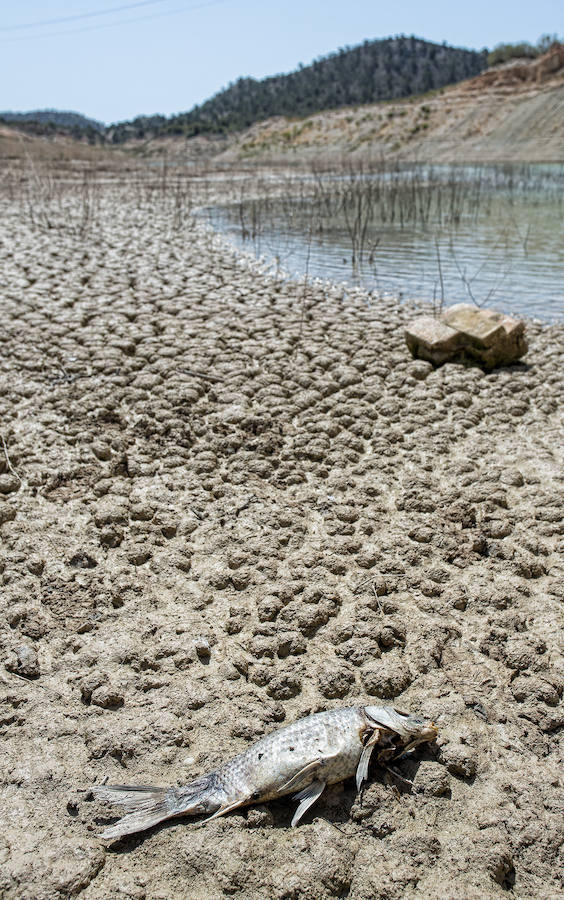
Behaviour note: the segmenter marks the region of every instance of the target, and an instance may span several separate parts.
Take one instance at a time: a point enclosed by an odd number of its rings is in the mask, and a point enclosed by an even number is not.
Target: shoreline
[[[335,191],[330,179],[321,187],[321,176],[280,175],[268,181],[264,169],[239,187],[235,176],[222,182],[224,197],[218,196],[219,182],[215,182],[215,195],[194,209],[194,216],[218,231],[240,252],[251,252],[278,275],[298,280],[318,277],[361,289],[372,295],[416,299],[436,309],[445,304],[472,302],[502,311],[506,315],[554,324],[564,321],[559,275],[560,271],[551,224],[558,216],[559,206],[554,195],[556,182],[542,185],[521,171],[524,185],[508,196],[498,178],[483,175],[487,167],[481,168],[471,193],[463,191],[444,218],[450,197],[443,197],[443,182],[455,190],[460,176],[437,177],[437,167],[429,181],[418,167],[411,189],[401,179],[396,183],[396,168],[371,175],[367,189],[362,168],[340,174],[345,186]],[[526,224],[526,233],[536,235],[532,257],[522,234]],[[394,189],[380,197],[380,187],[391,180]],[[505,181],[518,180],[514,169],[511,176],[504,174]],[[487,194],[478,204],[474,191]],[[453,231],[451,220],[457,216],[458,225]],[[426,203],[426,217],[418,217]],[[535,204],[542,201],[542,214]]]

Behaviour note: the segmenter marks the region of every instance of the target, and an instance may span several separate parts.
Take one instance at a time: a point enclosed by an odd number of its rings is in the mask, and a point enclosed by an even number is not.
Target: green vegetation
[[[538,41],[536,45],[533,45],[528,42],[522,42],[515,44],[508,44],[502,43],[497,45],[487,56],[487,60],[488,66],[494,66],[508,61],[512,59],[533,59],[549,50],[554,44],[558,43],[558,37],[555,33],[554,35],[544,34]]]
[[[77,113],[55,110],[37,110],[25,113],[17,112],[0,112],[0,123],[15,126],[21,131],[31,134],[46,136],[52,136],[56,134],[63,134],[78,139],[85,139],[92,144],[104,142],[106,125]]]

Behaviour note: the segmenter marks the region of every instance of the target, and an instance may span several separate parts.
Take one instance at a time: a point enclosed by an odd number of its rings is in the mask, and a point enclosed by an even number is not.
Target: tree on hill
[[[26,133],[44,137],[52,137],[56,135],[64,135],[80,140],[85,140],[90,144],[104,143],[106,126],[102,123],[77,113],[54,110],[39,110],[24,113],[10,112],[0,112],[0,123],[17,127],[17,129]]]
[[[27,123],[56,126],[69,129],[74,128],[90,128],[96,131],[104,132],[105,128],[104,124],[96,120],[89,118],[78,113],[48,109],[25,112],[0,112],[0,117],[5,121],[20,125]]]
[[[558,34],[544,34],[539,39],[535,46],[526,41],[513,44],[503,43],[497,44],[492,51],[488,53],[487,60],[489,66],[499,65],[512,59],[533,59],[546,52],[553,46],[559,42]]]

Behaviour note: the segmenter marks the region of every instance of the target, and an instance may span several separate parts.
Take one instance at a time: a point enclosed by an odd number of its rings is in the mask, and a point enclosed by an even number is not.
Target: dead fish
[[[262,738],[246,750],[210,773],[202,776],[182,787],[165,787],[106,785],[93,787],[92,791],[100,799],[121,805],[127,813],[99,836],[104,839],[112,840],[149,828],[167,819],[188,814],[208,814],[207,821],[245,805],[266,801],[292,793],[299,802],[291,823],[294,827],[307,810],[321,795],[325,787],[356,775],[357,790],[367,777],[370,758],[375,749],[377,762],[383,764],[404,754],[422,742],[433,741],[438,734],[435,724],[391,707],[356,706],[322,712],[305,717]]]

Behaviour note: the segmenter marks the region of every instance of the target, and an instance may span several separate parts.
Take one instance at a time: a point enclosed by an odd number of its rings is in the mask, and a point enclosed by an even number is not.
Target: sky
[[[449,0],[277,0],[65,0],[0,0],[0,111],[26,111],[46,108],[75,111],[109,124],[143,114],[161,113],[168,115],[190,109],[241,76],[259,78],[290,71],[338,49],[374,39],[403,34],[474,49],[491,48],[501,42],[536,41],[544,33],[564,35],[564,0],[535,0],[526,4],[513,0],[475,0],[460,5]]]

